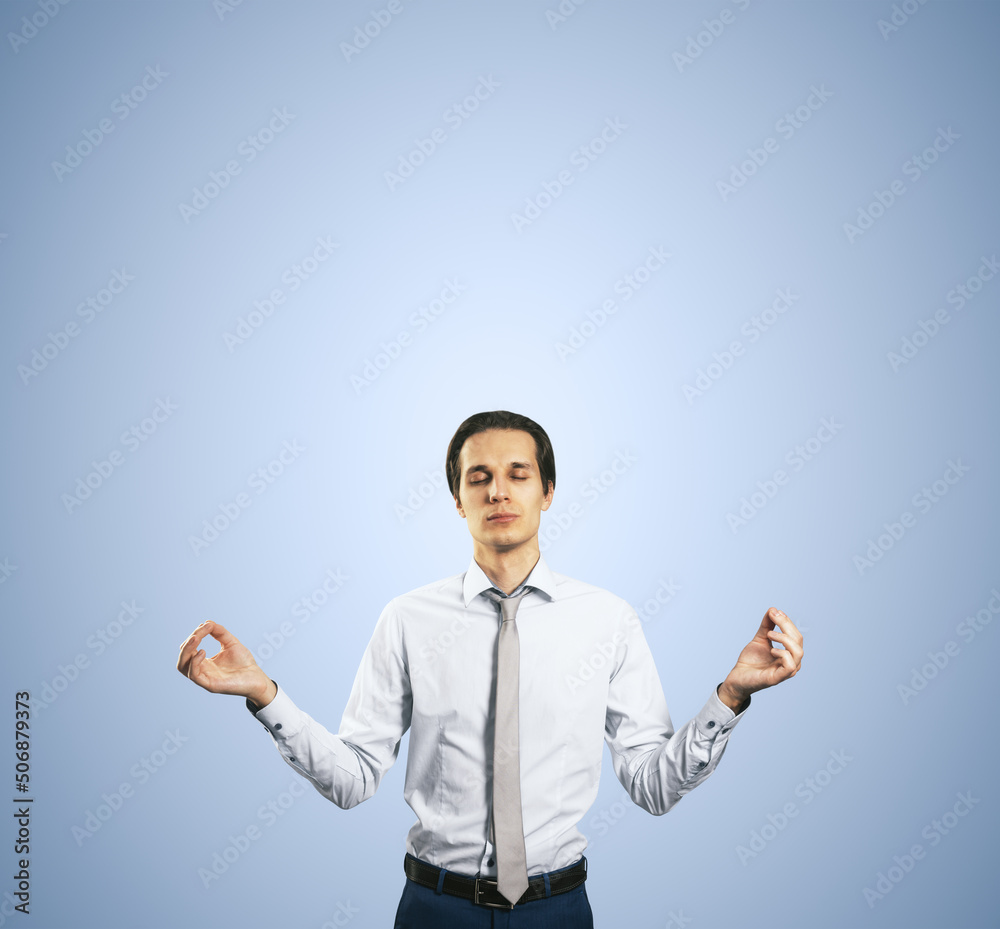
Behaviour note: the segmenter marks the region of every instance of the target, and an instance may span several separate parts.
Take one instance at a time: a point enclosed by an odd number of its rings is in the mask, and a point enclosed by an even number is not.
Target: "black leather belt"
[[[499,893],[495,879],[462,876],[455,872],[445,871],[441,888],[443,892],[468,899],[480,905],[504,908],[511,908],[515,906]],[[550,896],[570,891],[584,883],[587,872],[587,860],[582,856],[578,863],[568,868],[549,873],[548,878]],[[432,889],[437,889],[442,869],[422,861],[406,852],[404,863],[404,870],[407,878]],[[516,903],[521,903],[546,898],[546,880],[544,875],[529,876],[529,886]]]

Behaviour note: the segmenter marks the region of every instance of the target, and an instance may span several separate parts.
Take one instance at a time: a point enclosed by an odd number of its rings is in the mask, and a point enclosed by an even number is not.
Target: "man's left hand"
[[[720,699],[737,712],[744,708],[752,693],[779,683],[794,676],[799,671],[803,655],[803,638],[801,632],[784,613],[774,607],[766,612],[754,637],[741,653],[736,664],[717,691]],[[784,648],[776,647],[779,642]]]

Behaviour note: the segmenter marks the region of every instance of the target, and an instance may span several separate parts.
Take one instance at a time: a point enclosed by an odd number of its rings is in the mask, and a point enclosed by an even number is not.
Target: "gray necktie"
[[[495,591],[487,589],[486,596],[500,604],[502,619],[498,640],[493,769],[493,826],[497,863],[498,892],[513,904],[519,899],[529,885],[524,841],[520,790],[518,708],[519,670],[519,641],[515,617],[520,601],[530,588],[525,588],[519,595],[505,598]]]

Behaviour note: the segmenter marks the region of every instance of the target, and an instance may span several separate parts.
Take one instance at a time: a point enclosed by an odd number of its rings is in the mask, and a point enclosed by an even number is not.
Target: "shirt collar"
[[[466,607],[485,590],[494,587],[493,583],[476,561],[473,554],[464,577],[463,587],[464,603]],[[554,575],[546,563],[543,555],[539,554],[538,561],[522,584],[535,588],[546,595],[551,600],[557,599],[557,585]]]

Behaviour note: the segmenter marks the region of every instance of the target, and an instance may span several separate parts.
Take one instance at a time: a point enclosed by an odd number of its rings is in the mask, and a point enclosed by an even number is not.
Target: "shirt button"
[[[715,721],[709,721],[707,725],[708,729],[714,728],[716,724]]]
[[[289,756],[289,761],[293,762],[297,762],[297,758],[293,756]]]
[[[493,857],[489,857],[487,864],[490,866],[493,866],[495,862]]]
[[[275,730],[279,730],[282,728],[282,724],[280,723],[276,723],[274,727]]]
[[[698,769],[702,769],[707,766],[705,762],[701,762],[697,764]]]

